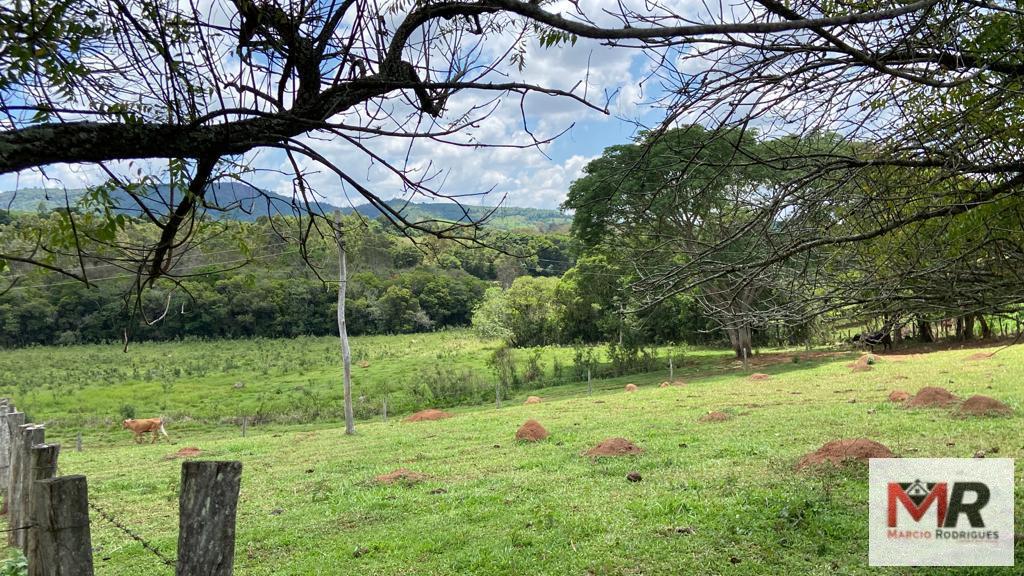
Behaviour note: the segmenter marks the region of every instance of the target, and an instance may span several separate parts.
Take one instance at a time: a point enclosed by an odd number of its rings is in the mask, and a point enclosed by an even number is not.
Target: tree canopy
[[[858,287],[909,274],[906,268],[877,275],[865,255],[900,253],[885,246],[933,230],[961,230],[947,258],[932,260],[932,269],[952,275],[973,269],[963,255],[984,253],[990,269],[1022,266],[1012,231],[1021,228],[1021,83],[1024,34],[1016,2],[964,0],[835,2],[744,0],[725,10],[657,2],[618,3],[612,8],[513,0],[343,0],[293,1],[45,0],[0,5],[0,174],[44,169],[57,163],[97,165],[103,177],[78,206],[68,206],[49,227],[23,231],[0,247],[0,272],[11,263],[36,264],[88,283],[93,265],[106,262],[137,275],[137,292],[160,278],[180,280],[190,250],[206,239],[203,214],[225,209],[206,193],[213,182],[249,179],[260,170],[283,170],[291,176],[295,221],[278,236],[303,246],[331,225],[318,204],[325,191],[309,178],[315,172],[331,175],[333,184],[371,203],[394,225],[406,231],[479,243],[478,216],[416,221],[382,199],[379,191],[325,151],[328,143],[363,155],[387,169],[404,194],[454,200],[471,191],[444,191],[444,169],[383,157],[368,144],[374,140],[474,147],[542,145],[526,124],[524,141],[486,143],[473,134],[502,98],[547,95],[607,113],[607,104],[586,91],[586,70],[579,70],[581,89],[537,85],[524,80],[525,43],[534,42],[555,51],[582,38],[646,53],[648,98],[666,114],[658,126],[650,126],[634,165],[723,183],[720,165],[731,164],[730,179],[764,174],[712,236],[694,236],[683,252],[637,283],[653,300],[701,286],[705,295],[721,292],[712,282],[729,277],[730,303],[762,278],[783,276],[804,301],[741,310],[743,315],[784,314],[791,321],[867,297]],[[659,139],[677,137],[681,126],[701,126],[706,154],[683,154],[672,167],[650,165],[643,147],[657,151]],[[154,235],[131,234],[123,216],[110,208],[114,193],[128,193]],[[621,178],[622,197],[635,193],[655,208],[678,201],[634,178]],[[693,212],[725,217],[715,199],[739,185],[690,196]],[[1013,291],[983,290],[979,306],[993,310],[1023,296]],[[847,282],[822,286],[816,274],[785,273],[807,267]],[[518,265],[505,262],[502,283],[511,285]],[[999,219],[971,220],[970,214],[999,214]],[[629,218],[648,218],[652,212],[633,211]]]

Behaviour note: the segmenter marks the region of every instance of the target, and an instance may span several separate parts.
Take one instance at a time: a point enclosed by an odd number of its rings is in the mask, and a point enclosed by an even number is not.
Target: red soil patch
[[[750,380],[758,381],[762,381],[770,379],[770,375],[762,373],[754,373],[749,376]]]
[[[165,460],[170,460],[180,458],[186,459],[187,458],[193,458],[198,456],[202,453],[201,449],[194,447],[187,447],[179,449],[177,452],[165,456]]]
[[[666,388],[670,386],[671,385],[667,382],[663,382],[659,384],[659,388]]]
[[[634,392],[638,389],[636,385],[631,383],[625,386],[625,391],[628,392]]]
[[[841,465],[847,462],[856,461],[866,462],[869,458],[894,458],[894,454],[885,446],[877,442],[864,438],[830,441],[816,451],[806,455],[797,463],[797,469],[829,463],[836,465]]]
[[[895,390],[890,393],[888,397],[889,401],[894,402],[903,402],[909,399],[910,395],[909,393],[901,390]]]
[[[427,409],[415,413],[407,417],[402,421],[407,422],[411,422],[428,421],[445,419],[452,417],[452,414],[435,409]]]
[[[957,414],[963,416],[1008,416],[1014,412],[1010,407],[996,399],[980,395],[975,395],[966,400],[958,409]]]
[[[731,415],[723,412],[717,411],[713,411],[699,418],[699,422],[705,422],[703,423],[714,422],[722,422],[731,419]]]
[[[614,456],[637,455],[643,453],[643,449],[635,445],[625,438],[607,438],[585,453],[585,455],[594,457],[605,456]]]
[[[992,353],[979,352],[970,355],[965,359],[972,361],[983,360],[988,359],[992,357]]]
[[[541,398],[537,396],[530,396],[525,400],[524,404],[538,404],[542,402]]]
[[[405,468],[399,468],[389,473],[375,477],[376,482],[383,484],[393,484],[397,483],[410,484],[414,484],[425,480],[429,478],[427,475],[409,470]]]
[[[957,402],[958,398],[947,390],[940,387],[925,387],[920,390],[904,404],[906,408],[946,407]]]
[[[851,372],[857,373],[860,372],[865,372],[873,370],[873,366],[871,365],[854,363],[849,366],[851,368]]]
[[[518,440],[531,442],[543,440],[547,438],[549,434],[545,428],[537,421],[532,419],[525,422],[515,433],[515,439]]]

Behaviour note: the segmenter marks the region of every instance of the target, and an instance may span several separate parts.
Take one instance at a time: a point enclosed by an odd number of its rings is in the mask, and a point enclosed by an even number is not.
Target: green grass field
[[[342,412],[340,348],[336,337],[276,339],[133,343],[126,354],[118,344],[0,350],[0,395],[15,398],[19,408],[38,420],[67,429],[83,429],[87,434],[96,428],[116,426],[125,416],[126,406],[139,418],[162,416],[179,425],[239,422],[241,417],[284,423],[337,419]],[[407,413],[430,406],[449,406],[493,401],[495,376],[485,361],[500,344],[496,341],[482,341],[467,330],[453,330],[424,334],[352,338],[352,362],[355,414],[363,420],[381,415],[385,396],[391,414]],[[555,346],[514,350],[514,356],[522,377],[531,356],[537,353],[542,375],[521,390],[573,382],[573,348]],[[728,352],[661,347],[657,352],[665,357],[673,350],[682,375],[706,370],[730,357]],[[606,362],[603,346],[593,348],[596,361]]]
[[[768,381],[751,381],[745,372],[716,361],[712,376],[687,375],[685,387],[657,388],[663,373],[601,381],[592,397],[581,384],[531,392],[546,398],[544,404],[455,409],[455,418],[434,422],[360,421],[357,436],[346,437],[337,424],[277,425],[251,429],[244,439],[231,425],[171,429],[173,444],[133,445],[127,433],[99,429],[89,433],[83,453],[66,450],[61,456],[61,474],[87,474],[91,498],[173,557],[177,531],[177,492],[181,461],[164,458],[182,447],[200,447],[203,458],[244,462],[236,551],[236,573],[244,575],[409,574],[1012,574],[1014,569],[868,569],[867,564],[867,468],[863,464],[813,472],[793,470],[800,456],[835,438],[870,437],[905,457],[969,457],[980,449],[1017,459],[1024,449],[1020,412],[1024,407],[1024,346],[1015,346],[985,360],[969,361],[970,350],[952,350],[901,358],[881,358],[871,372],[853,373],[845,366],[850,358],[786,362],[756,368],[773,375]],[[905,410],[885,401],[890,389],[914,391],[925,385],[944,386],[959,395],[986,394],[1008,403],[1018,414],[1008,418],[953,418],[946,410]],[[98,575],[172,574],[154,556],[94,514],[92,531]],[[592,460],[580,454],[606,437],[626,437],[646,450],[641,456]],[[527,418],[536,418],[552,433],[548,440],[531,445],[513,442],[513,431]],[[373,478],[401,467],[429,475],[428,481],[413,485],[380,485]],[[723,423],[699,423],[700,415],[722,409],[734,417]],[[641,386],[635,394],[620,391],[626,381]],[[1024,492],[1017,491],[1017,518],[1024,509]],[[641,473],[642,482],[627,482],[628,472]],[[221,382],[230,385],[236,375],[224,375]],[[47,436],[63,436],[59,424]],[[45,405],[35,410],[45,420]]]

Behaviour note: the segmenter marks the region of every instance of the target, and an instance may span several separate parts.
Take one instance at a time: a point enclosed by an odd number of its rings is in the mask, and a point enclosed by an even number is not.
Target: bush
[[[28,565],[27,560],[23,554],[16,549],[13,556],[5,560],[0,565],[0,576],[26,576],[28,573]]]
[[[539,349],[535,349],[528,359],[528,362],[526,370],[523,376],[523,381],[526,383],[532,383],[542,379],[544,375],[544,367],[541,359],[542,351]]]
[[[598,366],[594,354],[594,349],[588,346],[578,345],[574,347],[573,366],[573,376],[576,381],[583,381],[587,379],[588,370],[593,370]]]
[[[125,419],[134,419],[136,414],[135,407],[132,405],[126,404],[121,406],[120,411],[121,416]]]
[[[610,343],[607,354],[611,362],[611,370],[614,376],[653,371],[658,368],[658,361],[653,351],[642,347],[628,344],[619,345],[615,343]]]

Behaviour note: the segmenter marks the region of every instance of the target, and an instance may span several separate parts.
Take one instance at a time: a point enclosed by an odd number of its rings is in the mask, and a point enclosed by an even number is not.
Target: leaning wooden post
[[[37,486],[36,482],[55,478],[57,470],[57,461],[60,450],[60,444],[36,444],[30,450],[29,478],[25,485],[26,493],[24,500],[26,507],[23,513],[27,526],[34,526],[32,519],[34,515],[34,492]],[[37,536],[35,528],[28,528],[25,540],[24,552],[27,558],[31,549],[35,544],[34,540]]]
[[[11,477],[9,489],[9,505],[8,526],[13,529],[9,534],[9,545],[24,550],[27,540],[25,530],[20,529],[28,524],[28,498],[30,493],[29,484],[31,480],[32,469],[31,464],[31,450],[33,446],[44,443],[45,437],[45,428],[39,425],[27,424],[18,427],[13,439],[11,459]]]
[[[4,461],[5,465],[3,470],[0,470],[0,483],[2,483],[4,498],[0,514],[7,514],[9,509],[10,497],[10,486],[12,474],[11,469],[11,465],[15,434],[19,427],[25,423],[25,414],[12,409],[6,416],[4,420],[5,424],[5,428],[0,434],[0,438],[3,438],[5,443],[3,447]]]
[[[93,567],[86,476],[76,475],[37,481],[32,490],[33,497],[31,522],[33,526],[31,542],[28,555],[28,576],[94,576]]]
[[[179,501],[179,526],[178,557],[176,567],[176,576],[232,576],[235,538],[235,523],[242,468],[241,462],[189,461],[182,464],[181,487]]]
[[[15,412],[8,406],[8,412],[0,412],[0,494],[3,498],[2,510],[0,508],[0,514],[6,514],[8,506],[8,487],[10,479],[10,462],[12,443],[12,431],[9,423],[19,425],[24,423],[24,414]]]

